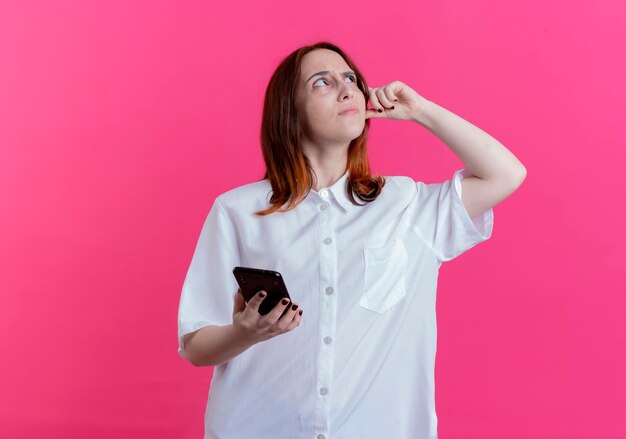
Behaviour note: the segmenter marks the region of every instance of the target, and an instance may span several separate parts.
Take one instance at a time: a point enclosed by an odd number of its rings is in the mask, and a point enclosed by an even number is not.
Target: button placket
[[[318,386],[318,393],[315,412],[315,429],[319,432],[327,432],[329,427],[329,402],[330,390],[329,386],[332,382],[332,371],[334,350],[332,342],[335,330],[336,300],[332,294],[334,290],[332,286],[336,283],[337,261],[337,253],[332,213],[328,199],[330,194],[327,188],[318,192],[323,201],[317,205],[320,212],[319,219],[320,247],[320,284],[323,293],[319,295],[320,305],[319,325],[320,329],[320,343],[322,347],[319,351],[319,363],[317,380]],[[317,437],[325,437],[322,433]]]

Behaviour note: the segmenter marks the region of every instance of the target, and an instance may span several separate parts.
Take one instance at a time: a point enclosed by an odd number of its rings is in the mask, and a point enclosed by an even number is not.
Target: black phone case
[[[233,268],[233,273],[247,303],[261,290],[267,291],[267,295],[259,307],[259,315],[267,315],[276,305],[281,300],[286,297],[290,298],[289,294],[281,274],[277,271],[237,266]],[[281,318],[288,310],[290,306],[286,306]]]

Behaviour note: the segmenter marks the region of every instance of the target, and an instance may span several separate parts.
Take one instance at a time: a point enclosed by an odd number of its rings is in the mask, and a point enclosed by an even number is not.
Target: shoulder
[[[388,183],[386,184],[382,194],[383,196],[387,192],[386,197],[404,206],[429,199],[437,199],[449,194],[448,188],[450,187],[451,180],[443,182],[431,183],[425,182],[421,180],[417,180],[409,176],[386,176]]]
[[[215,203],[227,210],[232,211],[252,209],[253,210],[260,210],[266,207],[271,195],[271,185],[268,179],[245,184],[234,188],[222,193],[215,199]]]
[[[416,180],[408,176],[392,176],[386,178],[391,181],[395,189],[405,196],[410,197],[417,196],[424,196],[434,192],[438,192],[445,188],[448,183],[449,186],[452,182],[452,179],[447,181],[430,183],[419,180]]]
[[[385,188],[390,187],[386,190],[393,196],[397,198],[407,198],[409,199],[414,196],[417,191],[419,187],[419,183],[412,179],[411,177],[407,176],[395,175],[397,176],[385,176],[386,182]]]
[[[388,183],[393,186],[398,190],[406,190],[414,186],[416,182],[410,177],[406,176],[384,176]]]

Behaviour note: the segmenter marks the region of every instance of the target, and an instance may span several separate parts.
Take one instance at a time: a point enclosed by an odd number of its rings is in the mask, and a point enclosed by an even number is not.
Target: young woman
[[[204,224],[181,293],[178,324],[179,354],[196,366],[215,366],[205,416],[205,438],[237,439],[356,438],[432,439],[438,437],[434,397],[434,366],[436,346],[435,298],[439,266],[492,236],[493,207],[514,192],[525,178],[525,168],[503,145],[477,127],[423,97],[399,80],[378,88],[370,88],[352,60],[338,46],[323,42],[295,50],[281,63],[272,76],[265,95],[261,140],[267,170],[264,179],[227,191],[216,198]],[[467,165],[443,183],[429,184],[404,176],[383,177],[370,174],[367,153],[367,135],[371,118],[415,121],[441,139]],[[257,312],[265,296],[262,290],[246,304],[231,271],[236,265],[280,271],[294,303],[279,303],[264,317]]]

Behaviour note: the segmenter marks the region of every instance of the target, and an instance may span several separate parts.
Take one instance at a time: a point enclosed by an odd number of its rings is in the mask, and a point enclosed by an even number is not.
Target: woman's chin
[[[361,133],[365,125],[365,119],[357,117],[358,118],[350,118],[350,120],[346,120],[342,121],[343,131],[347,133]]]

